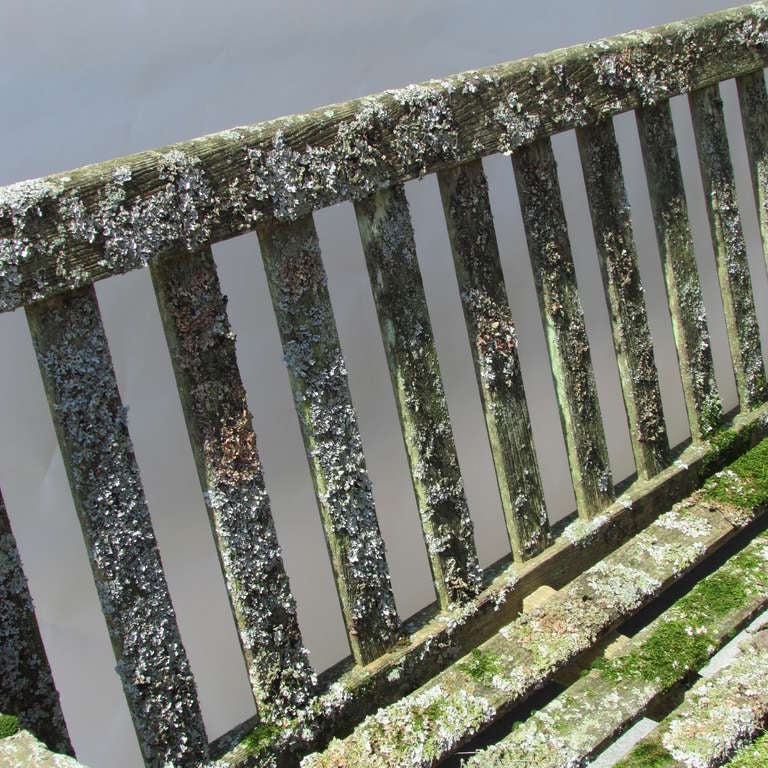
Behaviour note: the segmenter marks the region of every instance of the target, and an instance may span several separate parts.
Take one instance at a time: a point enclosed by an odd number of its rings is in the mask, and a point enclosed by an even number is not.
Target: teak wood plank
[[[760,336],[753,295],[746,249],[736,197],[736,189],[724,119],[722,99],[717,84],[688,94],[690,104],[714,252],[716,261],[730,350],[741,407],[749,409],[764,401],[768,392],[761,349]]]
[[[693,440],[700,440],[713,432],[719,425],[722,415],[722,405],[715,377],[710,338],[694,250],[685,192],[669,102],[663,101],[636,111],[636,118],[669,307],[690,431]]]
[[[255,125],[242,127],[1,189],[0,194],[0,311],[8,311],[29,302],[142,266],[154,255],[227,239],[273,219],[295,219],[336,202],[368,196],[377,190],[446,167],[521,147],[561,131],[594,123],[613,115],[754,71],[768,63],[768,12],[758,3],[471,71]]]
[[[629,424],[629,434],[639,477],[651,477],[668,464],[669,449],[654,352],[638,265],[637,256],[619,151],[612,120],[608,119],[593,126],[576,129],[576,133],[601,274],[608,307],[622,391]]]
[[[301,637],[295,606],[280,552],[245,391],[237,364],[235,343],[211,250],[205,247],[194,255],[182,254],[168,256],[151,263],[150,268],[197,470],[252,689],[262,718],[273,720],[297,714],[298,709],[307,704],[313,687],[313,675]]]
[[[353,407],[315,228],[311,215],[292,223],[285,223],[259,231],[261,250],[305,447],[334,571],[341,605],[353,654],[359,663],[366,664],[384,652],[398,637],[398,620],[383,543],[375,511],[372,488],[366,467],[356,414]]]
[[[517,349],[518,339],[508,301],[499,255],[486,178],[480,160],[440,171],[438,178],[464,315],[506,523],[515,560],[524,560],[542,551],[549,542],[549,527],[539,469]]]
[[[407,455],[435,587],[441,608],[470,599],[480,590],[480,575],[473,530],[457,455],[416,251],[408,204],[403,187],[399,186],[356,202],[355,209]]]
[[[517,151],[512,157],[541,316],[547,341],[552,373],[558,402],[578,511],[585,519],[595,516],[613,500],[613,487],[605,437],[583,313],[576,283],[575,271],[552,146],[549,138]]]
[[[117,661],[117,667],[144,759],[150,768],[161,768],[170,762],[179,766],[196,766],[207,754],[207,740],[194,681],[180,636],[127,427],[127,414],[120,397],[93,286],[27,308],[27,317],[58,440],[107,627]]]
[[[0,713],[17,717],[21,728],[31,731],[51,749],[57,752],[74,755],[48,659],[42,640],[26,578],[3,499],[0,493],[0,618]]]

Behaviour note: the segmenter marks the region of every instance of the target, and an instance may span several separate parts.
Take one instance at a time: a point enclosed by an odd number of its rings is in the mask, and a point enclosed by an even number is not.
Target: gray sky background
[[[702,0],[483,2],[267,2],[180,0],[84,1],[0,0],[0,185],[42,175],[455,72],[726,7],[733,3]],[[130,768],[141,762],[120,690],[22,312],[0,316],[0,483],[16,533],[73,740],[81,760],[94,767]],[[97,289],[157,535],[185,643],[196,675],[209,735],[212,739],[254,712],[195,474],[148,276],[142,272],[98,283]],[[254,235],[217,245],[215,253],[230,310],[279,535],[313,664],[320,670],[348,654],[341,619]],[[352,208],[344,204],[318,213],[316,219],[401,614],[405,617],[434,599],[387,372]],[[435,180],[431,177],[407,186],[434,330],[482,562],[488,565],[508,551]],[[507,285],[520,337],[520,351],[551,519],[571,512],[573,500],[509,159],[499,156],[486,161]],[[554,139],[616,480],[632,472],[631,454],[573,135]],[[688,434],[633,117],[617,119],[671,437],[678,443]],[[736,404],[698,174],[685,99],[673,102],[721,388],[729,407]],[[768,294],[732,84],[723,87],[762,328],[768,330]]]

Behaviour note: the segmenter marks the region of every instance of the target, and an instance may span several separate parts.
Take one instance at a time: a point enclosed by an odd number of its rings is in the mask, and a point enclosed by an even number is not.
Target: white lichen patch
[[[660,590],[661,582],[644,571],[626,565],[620,562],[610,561],[601,561],[586,572],[586,582],[597,597],[604,602],[614,606],[623,613],[634,611]]]
[[[533,140],[542,120],[537,113],[527,111],[523,103],[519,100],[518,95],[515,91],[510,91],[503,100],[499,102],[493,113],[494,120],[500,125],[502,129],[499,139],[499,151],[506,155],[510,155],[518,147]]]
[[[494,717],[495,709],[485,698],[458,691],[447,691],[437,684],[409,696],[367,718],[348,739],[343,741],[333,740],[324,753],[307,756],[301,763],[302,768],[319,768],[323,766],[354,765],[363,768],[388,768],[396,766],[431,766],[436,759],[445,754],[469,732],[475,731]]]
[[[610,517],[606,514],[601,514],[589,520],[577,519],[566,527],[563,532],[563,537],[569,542],[583,546],[587,545],[599,530],[608,524]]]
[[[671,510],[657,518],[654,525],[666,529],[678,531],[688,537],[693,538],[704,539],[711,535],[713,528],[711,523],[702,517],[696,515],[695,508],[693,510],[687,509],[681,506],[676,506]]]
[[[768,714],[768,688],[765,683],[768,672],[768,632],[763,631],[755,636],[755,640],[744,647],[734,661],[712,679],[698,683],[687,696],[683,706],[675,712],[668,722],[662,737],[662,744],[674,758],[690,768],[709,768],[720,765],[744,743],[752,740],[761,729]]]
[[[49,750],[28,731],[21,731],[11,737],[0,739],[0,765],[16,768],[86,768],[85,766],[73,758],[65,755],[54,753]]]
[[[45,180],[24,181],[10,186],[0,188],[0,221],[6,220],[13,226],[13,236],[0,236],[0,311],[10,310],[16,307],[22,300],[23,265],[34,258],[38,252],[34,235],[42,219],[55,203],[61,191],[61,187]]]

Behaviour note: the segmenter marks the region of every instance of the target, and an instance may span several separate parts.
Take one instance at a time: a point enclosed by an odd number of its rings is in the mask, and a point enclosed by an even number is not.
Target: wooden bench
[[[763,68],[768,61],[768,6],[757,4],[477,70],[0,189],[0,312],[24,308],[126,698],[146,765],[287,765],[360,727],[313,764],[362,765],[361,738],[374,764],[433,765],[506,713],[737,533],[753,526],[765,503],[754,498],[740,517],[710,498],[669,510],[768,434],[768,388],[718,84],[735,77],[764,249],[768,260],[768,107]],[[210,744],[168,591],[94,290],[93,282],[145,267],[151,272],[191,444],[258,713]],[[308,662],[281,556],[211,245],[250,230],[257,233],[353,658],[316,678]],[[435,587],[436,605],[404,623],[398,617],[312,213],[341,201],[353,201],[383,339]],[[441,379],[403,183],[432,172],[437,175],[512,554],[495,569],[480,569]],[[550,529],[517,352],[517,337],[503,279],[482,159],[497,152],[511,155],[576,499],[576,518]],[[638,477],[616,498],[550,136],[575,128]],[[73,753],[6,512],[0,499],[0,708],[58,752]],[[691,437],[681,454],[670,449],[612,116],[630,111],[637,119]],[[724,420],[713,364],[669,102],[688,93],[739,400],[739,412]],[[451,735],[405,738],[414,722],[433,730],[448,718],[462,727]],[[523,600],[545,584],[558,593],[522,617]],[[667,547],[650,573],[640,567],[654,546]],[[400,733],[397,754],[372,725]],[[749,612],[744,609],[720,634],[735,632]],[[564,625],[585,628],[563,645]]]

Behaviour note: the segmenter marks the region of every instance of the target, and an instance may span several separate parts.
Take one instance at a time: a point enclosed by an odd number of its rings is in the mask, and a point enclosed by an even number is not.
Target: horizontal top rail
[[[632,32],[323,108],[299,115],[229,130],[158,149],[0,188],[0,311],[6,311],[145,265],[150,258],[181,248],[191,249],[231,237],[273,220],[292,220],[337,202],[364,197],[380,189],[444,168],[500,152],[509,153],[538,139],[571,128],[593,124],[604,118],[761,69],[768,61],[768,6],[762,2],[641,31]]]

